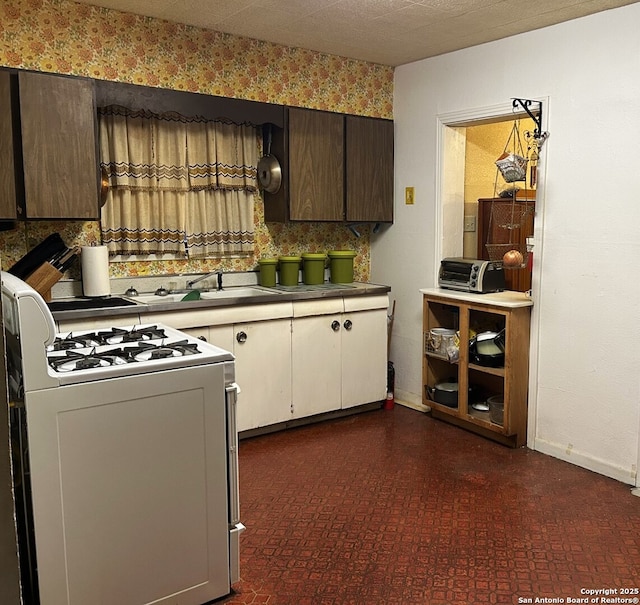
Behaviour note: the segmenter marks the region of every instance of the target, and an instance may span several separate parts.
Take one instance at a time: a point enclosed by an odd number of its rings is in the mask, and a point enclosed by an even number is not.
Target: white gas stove
[[[3,312],[6,330],[10,337],[9,348],[20,357],[19,369],[21,376],[12,376],[23,381],[23,391],[30,391],[56,386],[155,372],[172,368],[189,367],[234,360],[232,354],[222,349],[162,324],[107,327],[99,330],[56,334],[53,316],[41,296],[32,288],[21,280],[7,273],[2,273]]]
[[[20,546],[24,589],[28,602],[43,605],[87,605],[107,603],[122,605],[199,605],[228,594],[239,577],[239,535],[244,528],[239,519],[235,410],[238,388],[234,381],[233,354],[162,324],[131,325],[57,334],[52,314],[41,296],[22,280],[2,272],[2,296],[10,391],[13,402],[12,431],[21,445],[14,462],[23,490],[18,494],[22,540]]]

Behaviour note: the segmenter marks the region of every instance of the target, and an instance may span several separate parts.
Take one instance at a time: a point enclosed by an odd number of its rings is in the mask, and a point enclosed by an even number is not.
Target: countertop
[[[74,308],[67,310],[52,310],[54,319],[63,321],[76,319],[123,316],[134,314],[143,315],[149,313],[196,310],[220,307],[258,305],[286,302],[322,299],[329,298],[367,296],[385,294],[391,290],[390,286],[361,282],[356,282],[349,284],[333,284],[327,283],[313,286],[301,284],[297,286],[277,286],[273,289],[259,286],[250,287],[265,292],[255,296],[245,296],[235,297],[227,295],[237,286],[226,288],[227,296],[218,300],[204,299],[194,301],[145,303],[137,301],[135,297],[114,295],[110,298],[120,298],[135,303],[95,308]],[[79,302],[87,299],[83,297],[73,298],[56,298],[51,302],[69,302],[72,306],[75,301]],[[241,286],[237,289],[247,289]]]
[[[471,303],[479,304],[483,304],[508,308],[514,308],[532,306],[534,301],[523,292],[511,291],[506,291],[482,294],[465,292],[442,288],[426,288],[419,290],[422,294]]]

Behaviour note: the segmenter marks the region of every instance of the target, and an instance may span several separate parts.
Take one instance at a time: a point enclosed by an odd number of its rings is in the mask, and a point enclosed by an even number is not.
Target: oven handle
[[[240,388],[236,383],[233,383],[226,387],[226,400],[228,424],[228,479],[229,501],[229,521],[232,526],[239,523],[239,483],[238,460],[238,435],[236,419],[237,411],[237,398]]]

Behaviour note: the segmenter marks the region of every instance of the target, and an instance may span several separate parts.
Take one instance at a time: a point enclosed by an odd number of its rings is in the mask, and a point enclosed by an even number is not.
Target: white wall
[[[578,20],[399,67],[395,73],[394,117],[396,125],[395,160],[395,224],[372,239],[372,281],[389,284],[397,303],[391,352],[395,368],[398,399],[421,401],[421,299],[418,288],[436,285],[436,220],[440,220],[437,196],[438,116],[509,104],[512,97],[536,99],[548,97],[546,127],[551,135],[543,147],[545,173],[538,207],[534,274],[533,351],[530,405],[530,437],[529,446],[631,484],[635,483],[640,421],[640,279],[637,274],[640,260],[640,43],[636,28],[640,20],[640,3]],[[404,205],[404,187],[415,186],[415,206]]]

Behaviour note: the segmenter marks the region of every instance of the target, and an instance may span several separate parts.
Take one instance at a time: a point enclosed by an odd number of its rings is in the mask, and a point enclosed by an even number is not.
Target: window
[[[254,196],[257,190],[257,166],[258,156],[257,133],[253,126],[184,116],[174,113],[156,114],[143,110],[133,110],[114,105],[98,109],[102,169],[106,172],[109,188],[101,219],[102,238],[111,255],[170,254],[181,258],[249,254],[254,251]]]

